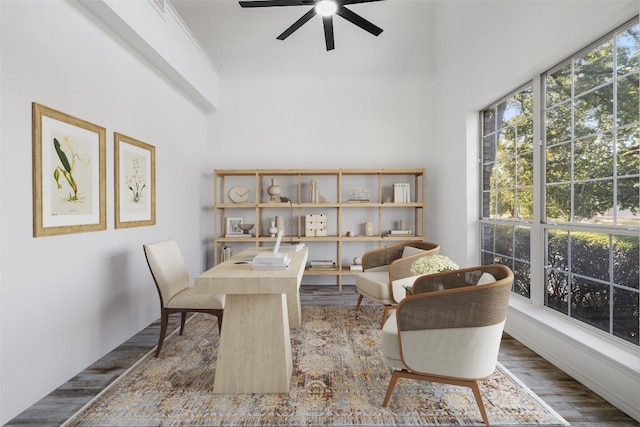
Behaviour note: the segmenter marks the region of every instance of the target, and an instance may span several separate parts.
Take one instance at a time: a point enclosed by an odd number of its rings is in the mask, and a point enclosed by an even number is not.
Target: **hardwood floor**
[[[499,357],[500,362],[543,399],[573,426],[584,427],[636,427],[640,424],[609,404],[597,395],[506,334],[502,342]],[[139,359],[153,349],[157,343],[159,328],[158,320],[100,360],[90,366],[8,423],[7,426],[58,426],[68,418]],[[357,296],[353,286],[343,286],[342,293],[338,292],[337,286],[310,286],[302,285],[301,290],[301,305],[338,305],[355,306]],[[169,331],[179,326],[179,315],[171,316]],[[364,304],[370,304],[365,298]]]

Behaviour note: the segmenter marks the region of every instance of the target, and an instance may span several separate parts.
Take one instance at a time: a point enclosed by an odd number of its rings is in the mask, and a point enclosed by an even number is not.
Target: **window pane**
[[[640,24],[636,24],[619,35],[617,39],[617,54],[618,74],[623,75],[638,69],[640,62]]]
[[[573,276],[573,282],[571,288],[571,316],[606,332],[610,332],[610,307],[609,302],[611,289],[608,285],[604,285],[591,280]]]
[[[546,105],[551,106],[568,100],[571,96],[571,86],[572,82],[571,80],[572,72],[571,63],[569,63],[560,69],[552,74],[547,75],[546,80]]]
[[[526,261],[530,261],[530,241],[531,229],[528,227],[520,227],[515,227],[515,251],[514,255],[517,259]]]
[[[496,134],[492,134],[483,138],[483,163],[490,162],[494,161],[496,157],[496,149],[495,140]]]
[[[515,128],[511,127],[503,128],[500,134],[498,140],[498,148],[497,155],[499,159],[512,158],[515,154],[516,141],[515,134]]]
[[[519,295],[521,295],[527,298],[530,298],[530,285],[531,281],[530,274],[530,264],[526,262],[515,260],[513,267],[514,277],[513,292]]]
[[[613,280],[615,284],[638,290],[640,289],[640,268],[639,270],[640,254],[639,250],[640,244],[640,237],[634,236],[613,236]]]
[[[495,225],[495,250],[496,254],[500,254],[509,257],[513,257],[513,227],[506,225]]]
[[[570,140],[572,126],[571,119],[572,115],[571,108],[571,103],[567,102],[546,111],[546,136],[547,144],[553,144]]]
[[[602,181],[588,181],[575,183],[574,188],[574,221],[591,222],[596,222],[603,219],[594,217],[605,214],[613,205],[613,180],[604,180]]]
[[[557,311],[568,315],[569,311],[568,307],[569,297],[568,276],[566,273],[559,271],[547,269],[546,280],[545,305],[546,306]]]
[[[640,119],[640,104],[638,103],[639,93],[639,75],[636,73],[628,76],[618,81],[617,94],[617,122],[618,126],[623,126],[629,124],[638,122]]]
[[[513,218],[515,211],[515,189],[511,189],[505,190],[498,191],[498,196],[497,207],[498,211],[497,213],[497,217],[504,218]]]
[[[636,177],[637,178],[618,179],[616,215],[616,223],[619,225],[639,227],[640,225],[640,211],[638,208],[640,205],[640,178]]]
[[[570,253],[571,251],[571,271],[575,274],[608,282],[610,273],[609,266],[609,250],[610,244],[608,235],[600,233],[574,232],[571,235]]]
[[[624,128],[618,131],[617,136],[617,176],[634,176],[640,174],[640,128],[637,126]]]
[[[568,231],[556,230],[549,230],[547,233],[547,242],[546,246],[547,252],[547,266],[553,269],[557,269],[567,271],[569,267],[568,264],[568,238],[569,234]]]
[[[546,187],[546,216],[548,221],[569,222],[571,219],[571,188],[570,184],[562,184],[560,185],[550,185]]]
[[[577,138],[598,132],[607,130],[611,128],[613,124],[613,86],[611,84],[584,95],[576,99],[575,104],[575,121],[574,136]]]
[[[533,219],[533,187],[528,187],[526,188],[519,188],[517,194],[517,214],[519,219],[529,220]]]
[[[571,180],[571,143],[565,143],[556,146],[548,147],[546,157],[546,183],[567,182]]]
[[[523,154],[519,155],[517,159],[517,186],[529,186],[533,185],[533,152]]]
[[[613,40],[609,40],[601,45],[587,52],[582,56],[575,60],[575,84],[574,94],[578,95],[582,93],[605,83],[613,78]]]
[[[614,335],[634,344],[640,344],[639,336],[640,336],[639,329],[640,321],[638,308],[639,306],[639,293],[622,289],[614,288],[613,328]]]
[[[613,139],[611,133],[605,133],[577,140],[574,144],[574,179],[576,180],[613,177]]]
[[[483,136],[486,136],[496,131],[496,126],[495,122],[496,118],[496,112],[494,108],[490,108],[483,112]]]

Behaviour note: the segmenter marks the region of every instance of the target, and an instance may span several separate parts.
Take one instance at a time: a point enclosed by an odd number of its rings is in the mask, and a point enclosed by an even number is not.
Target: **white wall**
[[[65,1],[17,1],[1,0],[0,5],[1,66],[0,201],[0,346],[0,424],[4,423],[159,317],[158,298],[140,246],[145,242],[174,237],[180,245],[193,275],[201,268],[199,239],[200,173],[207,168],[202,155],[206,141],[207,125],[205,113],[131,48],[83,6]],[[107,132],[107,231],[38,238],[32,238],[31,105],[34,101],[105,127]],[[113,224],[113,135],[116,131],[154,145],[157,157],[157,226],[115,230]]]
[[[436,111],[433,149],[438,161],[429,168],[434,185],[431,195],[432,208],[427,211],[434,228],[435,240],[447,247],[456,260],[471,265],[480,262],[478,220],[478,139],[477,112],[491,103],[517,89],[550,67],[563,60],[636,15],[639,9],[638,1],[485,1],[461,0],[439,2],[436,33]],[[625,349],[611,344],[592,333],[579,335],[590,339],[577,338],[576,327],[530,302],[524,303],[513,297],[505,329],[509,333],[634,418],[640,420],[640,403],[637,392],[640,386],[640,365],[637,349]]]

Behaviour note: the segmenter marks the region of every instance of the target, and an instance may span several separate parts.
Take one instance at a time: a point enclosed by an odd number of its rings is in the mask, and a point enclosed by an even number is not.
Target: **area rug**
[[[92,401],[66,422],[65,426],[228,426],[369,425],[373,426],[412,425],[484,425],[471,391],[462,387],[401,379],[396,386],[388,407],[381,406],[391,374],[381,355],[379,320],[382,313],[379,307],[365,306],[357,316],[352,307],[332,306],[303,306],[303,322],[300,328],[291,332],[294,369],[290,392],[286,394],[216,394],[212,393],[216,362],[218,334],[215,317],[197,313],[188,323],[183,336],[174,333],[166,339],[160,358],[154,358],[151,352]],[[496,372],[480,385],[491,425],[526,426],[534,425],[561,426],[569,424],[500,364]]]

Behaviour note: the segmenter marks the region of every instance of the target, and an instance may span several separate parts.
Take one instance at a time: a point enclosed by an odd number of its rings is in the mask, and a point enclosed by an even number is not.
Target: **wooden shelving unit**
[[[415,240],[420,241],[424,240],[426,224],[425,209],[425,193],[426,181],[424,168],[410,169],[312,169],[302,170],[280,169],[238,170],[214,170],[214,262],[218,264],[223,246],[236,245],[241,247],[254,246],[264,246],[276,241],[268,232],[271,222],[276,215],[286,218],[285,233],[287,242],[303,242],[309,247],[309,260],[327,258],[328,252],[335,261],[337,268],[329,270],[305,270],[305,275],[326,276],[335,276],[341,290],[343,276],[357,273],[348,268],[352,259],[364,252],[363,246],[371,249],[398,241]],[[305,215],[324,214],[327,218],[327,236],[305,236]],[[226,236],[227,218],[235,219],[242,218],[243,222],[254,224],[250,237]],[[408,184],[407,201],[398,202],[394,201],[394,187],[396,183]],[[247,201],[232,202],[229,192],[239,186],[245,187],[249,192]],[[272,179],[276,179],[280,188],[280,196],[286,201],[272,202],[267,191]],[[401,222],[414,233],[410,235],[389,235],[390,230],[398,230]],[[318,202],[311,203],[311,180],[320,188]],[[371,222],[373,232],[366,236],[366,222]]]

